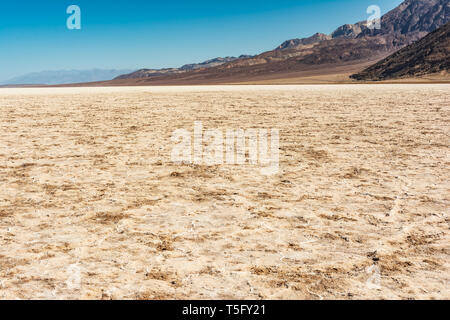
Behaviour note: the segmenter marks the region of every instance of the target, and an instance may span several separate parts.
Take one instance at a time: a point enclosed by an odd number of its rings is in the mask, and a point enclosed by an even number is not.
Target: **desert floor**
[[[450,85],[398,85],[148,87],[24,89],[0,89],[0,262],[0,299],[60,299],[64,298],[83,299],[281,299],[450,298],[450,140]],[[193,132],[194,121],[202,121],[205,129],[280,128],[280,172],[272,176],[263,176],[258,165],[178,165],[171,162],[172,133],[180,127]]]

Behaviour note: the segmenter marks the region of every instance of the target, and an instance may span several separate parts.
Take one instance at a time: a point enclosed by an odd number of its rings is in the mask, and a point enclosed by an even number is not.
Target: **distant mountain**
[[[429,34],[422,39],[402,49],[383,60],[357,74],[351,76],[351,78],[359,80],[382,80],[407,77],[439,73],[443,71],[450,72],[450,23],[448,23],[437,30]]]
[[[308,38],[288,40],[275,49],[252,57],[240,58],[207,68],[199,68],[188,71],[176,69],[169,72],[151,71],[152,76],[148,78],[148,73],[134,74],[135,82],[143,85],[154,83],[191,83],[230,82],[249,81],[253,79],[260,80],[277,77],[284,77],[290,74],[308,71],[317,74],[340,66],[365,65],[379,60],[420,39],[430,32],[450,21],[450,0],[406,0],[397,7],[384,15],[381,19],[381,29],[369,29],[365,21],[354,24],[347,24],[338,28],[330,35],[318,33]],[[119,77],[120,81],[130,79],[126,77]]]
[[[124,74],[119,76],[115,78],[116,80],[127,79],[132,79],[149,78],[156,77],[164,75],[178,74],[183,73],[194,70],[215,67],[230,62],[240,59],[243,59],[251,57],[250,55],[242,55],[238,57],[226,57],[224,58],[220,57],[208,60],[200,63],[188,64],[184,65],[179,68],[151,69],[141,69],[128,74]]]
[[[170,75],[178,73],[185,72],[186,71],[179,69],[181,68],[165,68],[163,69],[142,69],[129,73],[118,75],[118,76],[114,78],[114,80],[133,79],[149,78],[162,76],[166,75]]]
[[[32,73],[13,78],[7,81],[3,81],[2,85],[23,85],[44,84],[48,85],[65,84],[74,83],[89,82],[111,80],[121,74],[130,72],[132,70],[110,70],[95,69],[91,70],[69,70],[51,71],[47,71]]]
[[[180,68],[182,70],[187,70],[187,71],[199,69],[204,68],[208,68],[217,66],[240,59],[252,58],[251,57],[253,56],[247,55],[242,55],[238,57],[229,57],[221,58],[221,57],[205,61],[205,62],[194,64],[189,64],[185,65]]]
[[[276,49],[281,50],[286,49],[293,48],[304,45],[309,45],[317,43],[326,40],[331,40],[332,38],[331,36],[321,33],[317,33],[312,36],[307,38],[297,39],[292,39],[284,42]]]

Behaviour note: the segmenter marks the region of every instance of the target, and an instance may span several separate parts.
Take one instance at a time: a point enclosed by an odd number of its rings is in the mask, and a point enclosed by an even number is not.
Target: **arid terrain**
[[[0,299],[364,299],[450,299],[450,84],[362,84],[351,85],[68,88],[0,89],[0,182]],[[172,133],[179,128],[193,131],[194,121],[201,121],[205,129],[250,128],[278,128],[280,132],[280,171],[276,175],[264,176],[257,165],[179,165],[171,162]]]

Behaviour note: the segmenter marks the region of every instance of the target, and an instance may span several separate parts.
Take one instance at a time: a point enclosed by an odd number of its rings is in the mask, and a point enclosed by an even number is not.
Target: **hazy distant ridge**
[[[113,69],[109,70],[103,69],[93,69],[91,70],[68,70],[46,71],[31,73],[27,74],[4,81],[0,84],[7,85],[34,84],[45,84],[49,85],[74,83],[89,82],[110,80],[122,74],[131,72],[133,70],[117,70]]]

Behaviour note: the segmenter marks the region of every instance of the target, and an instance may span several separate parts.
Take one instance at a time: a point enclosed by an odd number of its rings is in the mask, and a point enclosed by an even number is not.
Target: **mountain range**
[[[354,73],[372,64],[417,41],[436,29],[450,21],[450,0],[407,0],[381,17],[381,29],[372,29],[368,27],[366,21],[342,25],[329,35],[317,33],[310,37],[301,39],[293,39],[286,41],[273,50],[254,56],[247,56],[224,58],[218,58],[202,64],[190,65],[196,67],[158,70],[145,69],[126,75],[122,75],[109,84],[128,84],[135,85],[158,84],[187,84],[239,82],[308,75],[333,73],[338,71]]]
[[[317,33],[307,38],[287,40],[274,49],[254,56],[247,55],[211,59],[200,63],[187,64],[178,68],[127,70],[120,70],[48,71],[26,75],[6,81],[5,84],[46,84],[50,85],[64,84],[110,86],[119,85],[173,85],[182,84],[267,83],[282,80],[286,83],[295,82],[299,79],[321,79],[325,82],[349,82],[351,74],[353,80],[382,80],[448,70],[449,53],[445,34],[438,33],[425,37],[430,33],[450,22],[450,0],[406,0],[397,7],[382,16],[379,29],[368,28],[366,21],[342,25],[330,34]]]
[[[213,67],[217,66],[240,59],[245,59],[253,56],[247,55],[242,55],[238,57],[220,57],[208,60],[200,63],[188,64],[184,65],[179,68],[152,69],[141,69],[128,74],[122,75],[116,78],[117,80],[124,79],[128,79],[147,78],[170,74],[176,74],[194,70]]]

